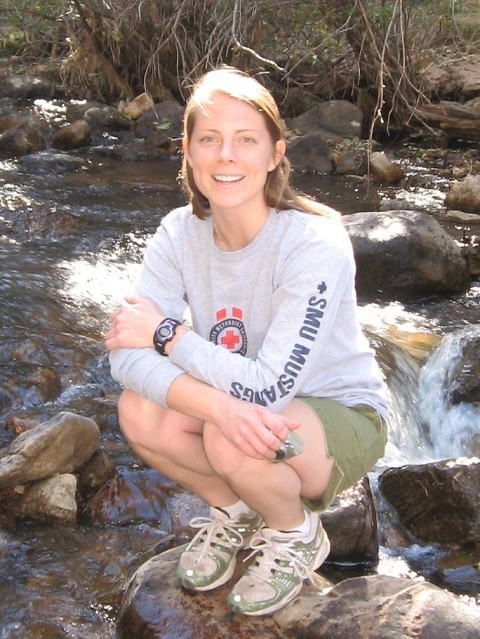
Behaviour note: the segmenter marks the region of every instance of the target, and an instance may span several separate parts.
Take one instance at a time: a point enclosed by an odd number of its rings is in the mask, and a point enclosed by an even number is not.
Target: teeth
[[[243,178],[241,177],[243,176],[235,175],[213,175],[214,179],[221,182],[233,182],[238,181]]]

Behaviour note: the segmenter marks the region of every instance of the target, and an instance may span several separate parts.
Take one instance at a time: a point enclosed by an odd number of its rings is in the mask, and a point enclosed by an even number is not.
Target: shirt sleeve
[[[185,289],[181,272],[181,264],[182,256],[179,248],[174,243],[163,222],[146,249],[136,289],[136,294],[150,299],[158,304],[167,316],[181,320],[187,306],[185,298]],[[160,355],[152,348],[142,349],[116,349],[110,353],[109,358],[112,377],[125,388],[166,407],[166,396],[171,383],[185,371],[168,358]]]
[[[348,242],[327,243],[323,242],[312,242],[301,250],[293,252],[283,265],[273,295],[273,309],[272,320],[256,358],[242,357],[208,341],[193,332],[188,333],[179,340],[170,353],[170,360],[193,376],[234,396],[265,405],[277,412],[291,401],[315,367],[321,365],[322,349],[326,348],[335,326],[341,303],[345,297],[353,307],[355,302],[354,287],[355,266],[351,246]]]

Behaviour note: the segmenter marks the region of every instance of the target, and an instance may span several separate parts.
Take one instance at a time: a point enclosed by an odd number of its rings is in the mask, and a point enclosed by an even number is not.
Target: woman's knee
[[[158,437],[161,436],[162,413],[164,410],[161,406],[157,406],[148,400],[131,391],[124,390],[119,399],[118,405],[119,427],[126,438],[131,444],[144,445],[148,441],[152,434],[154,427]]]
[[[215,424],[209,423],[205,423],[203,431],[203,441],[205,453],[210,464],[217,475],[227,481],[239,473],[252,472],[250,466],[259,461],[248,457],[226,439]]]

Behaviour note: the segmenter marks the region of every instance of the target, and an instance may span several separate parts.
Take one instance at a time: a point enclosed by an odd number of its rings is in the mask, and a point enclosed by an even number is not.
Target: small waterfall
[[[465,358],[465,348],[480,339],[480,325],[469,323],[466,327],[451,329],[442,337],[432,331],[428,332],[428,325],[424,317],[393,304],[381,309],[376,304],[361,308],[362,325],[373,342],[377,343],[377,355],[388,380],[390,407],[392,416],[386,453],[377,466],[383,467],[422,463],[460,457],[478,456],[480,447],[480,402],[456,402],[452,400],[452,387],[459,389],[462,383],[458,378],[458,370],[469,363]],[[438,331],[438,326],[431,324],[433,330]]]
[[[450,390],[458,371],[458,367],[464,357],[464,347],[474,340],[480,340],[480,325],[472,325],[447,333],[438,347],[433,351],[420,372],[419,379],[419,410],[421,419],[429,430],[434,457],[438,459],[456,458],[460,456],[471,457],[478,453],[480,438],[480,400],[473,403],[461,402],[453,404]]]

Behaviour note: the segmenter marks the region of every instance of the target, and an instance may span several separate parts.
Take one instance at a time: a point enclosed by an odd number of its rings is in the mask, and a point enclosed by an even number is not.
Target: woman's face
[[[209,201],[212,212],[233,211],[264,211],[268,208],[265,201],[264,188],[268,172],[274,169],[285,152],[285,142],[281,140],[274,144],[263,116],[250,105],[234,98],[221,94],[214,94],[207,112],[198,111],[195,116],[195,123],[190,138],[184,141],[184,149],[185,157],[192,170],[196,186]]]

